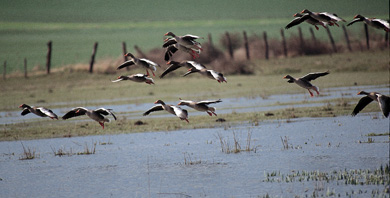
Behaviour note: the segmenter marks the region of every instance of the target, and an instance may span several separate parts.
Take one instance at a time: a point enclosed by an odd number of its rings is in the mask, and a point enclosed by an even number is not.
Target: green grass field
[[[122,53],[121,42],[126,41],[129,51],[134,51],[132,46],[137,45],[145,51],[162,45],[163,34],[170,31],[180,34],[190,33],[206,37],[208,33],[212,33],[214,42],[218,44],[219,37],[226,31],[237,32],[247,31],[249,35],[260,34],[264,31],[268,32],[269,37],[280,38],[279,32],[292,18],[292,14],[306,8],[316,11],[327,11],[337,13],[348,21],[357,13],[372,17],[384,18],[388,17],[389,2],[383,0],[373,1],[329,1],[321,3],[313,1],[232,1],[217,0],[212,2],[204,0],[194,2],[190,1],[126,1],[122,0],[108,3],[104,1],[67,1],[55,2],[44,0],[29,2],[19,0],[3,2],[0,8],[0,64],[7,60],[7,71],[11,72],[23,69],[23,58],[27,59],[28,69],[37,68],[42,70],[45,66],[47,49],[46,44],[49,40],[53,41],[52,66],[57,67],[80,63],[87,63],[91,55],[93,43],[98,41],[97,61],[119,57]],[[331,28],[336,40],[342,39],[342,28]],[[347,28],[358,36],[361,32],[362,25],[355,25]],[[327,39],[324,29],[316,32],[318,38]],[[288,37],[292,33],[296,34],[296,27],[285,32]],[[307,23],[302,26],[305,35],[309,35]]]

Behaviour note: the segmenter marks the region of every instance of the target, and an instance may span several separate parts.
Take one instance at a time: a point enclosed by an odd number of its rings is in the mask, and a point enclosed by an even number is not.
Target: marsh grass
[[[18,159],[21,160],[29,160],[33,159],[37,157],[40,157],[38,156],[40,155],[36,154],[36,150],[34,149],[32,149],[29,147],[26,148],[22,142],[21,141],[22,148],[23,146],[23,151],[22,156]]]
[[[59,148],[58,150],[51,146],[51,148],[53,152],[54,156],[60,156],[58,157],[67,156],[71,156],[75,154],[72,149],[71,147],[68,151],[64,148]]]
[[[193,158],[190,156],[192,155],[186,152],[183,153],[184,159],[184,165],[195,165],[203,163],[201,162],[203,161],[199,158],[200,159]]]
[[[84,151],[75,153],[78,155],[88,155],[95,154],[96,150],[96,148],[97,142],[93,142],[90,148],[89,145],[86,143],[85,142]]]
[[[232,146],[230,140],[227,138],[223,137],[221,133],[217,133],[217,137],[219,140],[221,148],[221,151],[227,154],[233,153],[248,152],[252,152],[250,151],[256,152],[257,147],[261,146],[259,145],[251,147],[251,139],[252,133],[250,129],[249,128],[247,135],[246,144],[244,149],[241,148],[241,144],[240,141],[236,135],[236,134],[233,130],[233,141]]]
[[[40,120],[36,122],[28,122],[12,124],[6,124],[3,130],[0,130],[0,140],[24,140],[44,138],[72,137],[94,135],[132,133],[156,131],[170,131],[182,129],[216,128],[229,128],[233,125],[240,124],[250,124],[254,126],[260,126],[262,121],[269,120],[277,120],[288,123],[294,121],[292,114],[296,117],[330,117],[346,115],[350,115],[353,109],[352,105],[345,107],[334,105],[331,111],[324,111],[322,106],[312,107],[280,109],[272,112],[275,116],[266,116],[264,112],[255,112],[220,114],[217,117],[223,117],[227,122],[216,122],[208,116],[199,115],[190,117],[190,123],[184,122],[174,117],[154,118],[152,116],[143,118],[148,124],[146,125],[134,125],[133,119],[119,119],[110,123],[102,130],[100,126],[92,121],[88,120],[80,120],[75,122],[71,122],[47,120]],[[377,105],[372,104],[367,106],[363,112],[371,112],[380,111]],[[121,114],[116,115],[120,118]]]

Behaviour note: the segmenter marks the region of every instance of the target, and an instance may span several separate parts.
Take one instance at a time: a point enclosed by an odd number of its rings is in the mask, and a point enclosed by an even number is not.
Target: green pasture
[[[81,1],[55,1],[41,0],[28,2],[18,0],[14,1],[1,1],[0,12],[0,65],[7,60],[7,73],[23,69],[23,59],[26,58],[29,70],[35,68],[44,69],[47,49],[46,44],[50,39],[53,43],[52,66],[56,67],[89,62],[94,42],[99,42],[97,54],[97,61],[109,59],[116,59],[122,55],[122,42],[126,42],[128,51],[134,51],[133,46],[137,45],[146,52],[156,47],[161,47],[164,33],[171,31],[180,35],[189,33],[206,37],[210,33],[213,37],[214,42],[218,47],[220,36],[227,31],[241,33],[245,30],[250,35],[261,35],[265,30],[270,38],[280,38],[280,31],[292,18],[292,14],[306,8],[316,11],[327,11],[336,13],[348,21],[357,13],[371,17],[388,18],[389,9],[389,2],[384,0],[372,1],[328,1],[324,2],[310,1],[259,1],[255,0],[249,1],[218,0],[214,1],[154,1],[150,0],[142,1],[126,1],[122,0],[113,2],[85,0]],[[357,24],[348,28],[356,40],[362,39],[362,24]],[[343,33],[341,28],[332,27],[331,30],[335,39],[343,41]],[[322,27],[315,35],[319,38],[327,40],[325,31]],[[291,28],[285,32],[287,38],[292,34],[297,34],[297,28]],[[302,28],[305,36],[309,37],[308,25],[303,23]],[[381,31],[370,29],[381,34]]]

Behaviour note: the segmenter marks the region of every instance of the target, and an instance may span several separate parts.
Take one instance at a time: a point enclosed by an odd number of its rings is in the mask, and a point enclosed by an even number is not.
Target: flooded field
[[[0,142],[0,197],[267,197],[384,197],[389,197],[389,172],[385,172],[389,165],[389,136],[380,134],[389,132],[389,121],[379,113],[362,113],[355,117],[309,118],[290,119],[289,121],[274,121],[260,122],[255,125],[238,125],[234,126],[224,125],[218,128],[112,135],[33,140],[29,141],[8,141]],[[24,149],[34,154],[32,160],[25,160]]]
[[[377,85],[373,86],[362,86],[344,87],[328,88],[321,90],[321,96],[311,97],[307,91],[304,91],[300,94],[273,95],[262,98],[249,98],[245,97],[237,98],[225,98],[221,100],[224,102],[213,105],[217,108],[217,114],[225,114],[235,112],[239,113],[265,111],[269,111],[293,107],[297,108],[302,107],[317,107],[326,105],[329,100],[344,98],[356,98],[356,104],[362,96],[356,95],[360,90],[373,90],[388,95],[389,93],[389,85]],[[154,105],[151,103],[143,103],[139,104],[107,105],[103,107],[112,109],[120,117],[125,117],[128,119],[138,119],[145,118],[141,114]],[[28,114],[25,116],[20,116],[21,110],[15,106],[15,111],[7,112],[0,112],[0,124],[6,124],[37,121],[42,119],[32,114]],[[71,106],[67,108],[51,108],[57,115],[61,116],[76,106]],[[183,107],[189,111],[190,116],[203,115],[206,113],[192,110],[191,108]],[[160,117],[170,117],[171,115],[164,113],[159,113],[151,115],[153,118]],[[91,109],[99,108],[102,106],[86,106],[86,108]],[[166,101],[167,103],[176,105],[179,101]],[[56,103],[54,104],[45,104],[44,106],[49,107],[52,105],[58,105],[62,103]],[[75,121],[84,120],[90,120],[86,117],[83,117]],[[126,98],[121,98],[120,100],[126,101]],[[75,120],[69,120],[65,122],[71,122]],[[99,101],[103,103],[107,101]]]

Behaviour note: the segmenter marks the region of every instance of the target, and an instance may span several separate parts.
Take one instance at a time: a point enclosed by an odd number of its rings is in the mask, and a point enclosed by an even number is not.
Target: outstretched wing
[[[173,54],[178,50],[174,45],[170,45],[166,50],[164,58],[165,61],[168,61]]]
[[[42,107],[40,107],[36,109],[38,110],[49,117],[52,118],[58,119],[58,116],[53,112],[52,111],[52,110]]]
[[[218,103],[223,101],[220,99],[216,100],[210,100],[200,101],[196,103],[199,104],[207,104],[205,105],[209,104]]]
[[[351,22],[346,25],[349,26],[357,22],[362,21],[364,20],[360,18],[355,18],[355,19],[351,21]]]
[[[30,111],[28,108],[24,108],[22,112],[21,113],[22,117],[23,116],[27,114],[31,112]]]
[[[163,105],[156,105],[154,106],[144,113],[143,112],[143,116],[149,115],[151,112],[164,110],[162,106]]]
[[[85,114],[87,111],[88,110],[83,107],[78,107],[76,108],[75,108],[68,112],[63,116],[62,115],[62,119],[65,119],[63,120],[78,116],[85,115]]]
[[[99,109],[94,110],[94,112],[96,112],[102,115],[108,116],[106,115],[112,115],[115,120],[117,120],[116,116],[113,114],[112,109],[99,108]]]
[[[154,62],[144,58],[139,59],[140,62],[143,62],[147,64],[148,66],[149,64],[149,69],[153,69],[151,70],[156,71],[156,66],[161,67],[161,66]]]
[[[206,69],[206,66],[203,65],[194,61],[187,61],[187,63],[191,65],[193,67],[198,70]]]
[[[314,80],[318,78],[319,77],[324,76],[329,74],[329,71],[325,71],[327,72],[320,72],[314,73],[310,73],[300,78],[301,79],[308,81]]]
[[[179,64],[171,64],[160,76],[160,78],[162,78],[167,74],[175,70],[176,70],[182,66]]]
[[[173,38],[169,38],[171,39],[167,39],[164,43],[162,47],[165,48],[172,45],[176,44],[178,42]]]
[[[119,78],[119,79],[111,81],[112,82],[119,82],[125,79],[121,78]]]
[[[288,29],[303,22],[309,18],[310,16],[307,14],[306,14],[301,17],[297,17],[293,19],[290,23],[285,26],[285,29]]]
[[[368,96],[366,96],[361,98],[356,106],[353,111],[351,115],[354,116],[356,115],[370,103],[374,100],[372,99]]]
[[[182,39],[188,40],[192,40],[190,41],[197,39],[203,39],[203,37],[196,36],[196,35],[187,34],[183,36],[182,35]]]
[[[117,70],[130,66],[134,65],[135,64],[133,60],[131,60],[133,59],[129,60],[123,63],[117,67]]]
[[[182,76],[184,77],[192,73],[198,72],[200,71],[195,69],[191,69]]]
[[[182,119],[184,119],[188,117],[188,113],[187,110],[183,109],[179,107],[175,106],[172,105],[171,107],[174,111],[176,116],[177,116]]]
[[[389,116],[390,112],[390,97],[384,95],[378,94],[377,94],[379,106],[383,113],[386,118]]]

